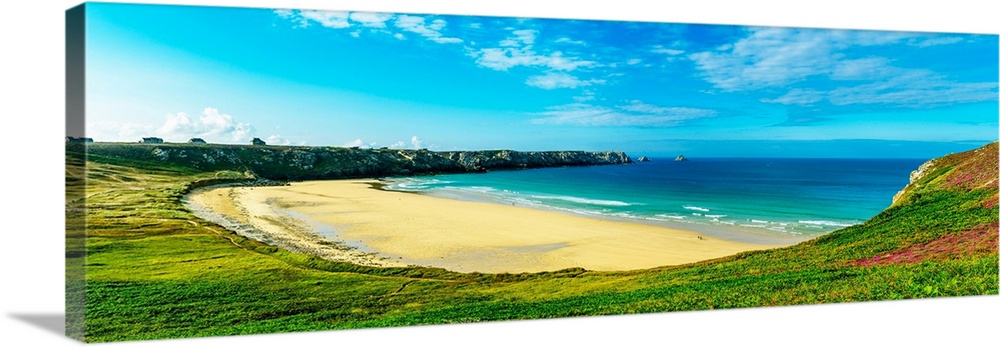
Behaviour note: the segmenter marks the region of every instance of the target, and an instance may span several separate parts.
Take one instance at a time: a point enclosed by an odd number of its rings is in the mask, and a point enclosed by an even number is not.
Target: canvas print
[[[139,340],[815,304],[998,294],[998,36],[979,34],[906,32],[316,10],[86,3],[67,11],[66,264],[67,335],[89,342]]]

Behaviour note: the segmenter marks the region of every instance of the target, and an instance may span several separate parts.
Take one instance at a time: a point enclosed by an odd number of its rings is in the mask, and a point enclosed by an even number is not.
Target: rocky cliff
[[[922,193],[930,192],[938,190],[967,190],[990,189],[995,191],[998,186],[998,160],[1000,160],[1000,154],[997,142],[993,142],[977,149],[965,152],[952,154],[927,161],[910,173],[910,183],[894,196],[892,202],[893,207],[903,202],[913,200]],[[996,194],[989,203],[996,205]]]
[[[84,145],[67,143],[66,151],[86,151],[89,160],[113,163],[125,161],[137,164],[148,162],[160,167],[166,165],[181,168],[208,170],[231,170],[250,171],[259,177],[277,180],[297,180],[395,176],[449,173],[482,172],[487,171],[552,167],[627,164],[633,162],[625,153],[614,151],[598,152],[572,151],[523,152],[507,150],[433,152],[428,150],[370,149],[334,147],[222,145],[178,144],[93,143]]]
[[[458,164],[468,171],[480,171],[520,169],[566,166],[584,166],[633,163],[625,153],[616,151],[596,152],[573,151],[527,152],[521,152],[510,150],[488,150],[479,151],[441,152],[440,155]]]

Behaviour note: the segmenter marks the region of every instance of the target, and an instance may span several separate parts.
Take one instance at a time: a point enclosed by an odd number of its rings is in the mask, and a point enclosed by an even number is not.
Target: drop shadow
[[[52,333],[62,336],[65,334],[65,313],[14,313],[8,315],[11,317],[20,320]]]

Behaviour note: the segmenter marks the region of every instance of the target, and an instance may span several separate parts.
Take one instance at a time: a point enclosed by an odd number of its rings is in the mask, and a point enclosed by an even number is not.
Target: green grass
[[[84,156],[68,146],[66,163],[87,166],[86,174],[67,165],[67,195],[88,198],[68,201],[67,208],[85,208],[85,212],[67,213],[67,226],[87,224],[85,236],[78,228],[67,228],[67,282],[75,299],[85,295],[85,306],[69,309],[86,313],[84,340],[94,342],[504,320],[770,306],[972,295],[995,295],[999,291],[996,242],[968,251],[935,246],[946,240],[996,241],[998,212],[996,204],[996,166],[978,156],[945,160],[900,202],[861,225],[850,227],[798,245],[769,251],[755,251],[689,265],[623,272],[592,272],[579,269],[533,274],[462,274],[434,268],[374,268],[331,262],[266,245],[240,236],[191,215],[179,200],[193,185],[246,180],[244,172],[235,168],[201,169],[148,161],[133,161],[110,155]],[[919,249],[912,261],[889,263],[872,259]],[[85,278],[85,290],[69,278]],[[987,154],[996,156],[996,144],[992,144]],[[85,244],[86,257],[77,254]]]

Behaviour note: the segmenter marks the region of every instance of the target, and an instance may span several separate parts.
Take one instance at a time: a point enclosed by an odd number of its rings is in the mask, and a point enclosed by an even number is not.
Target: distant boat
[[[678,155],[674,160],[675,161],[679,161],[677,162],[683,161],[687,161],[689,160],[682,155]]]

